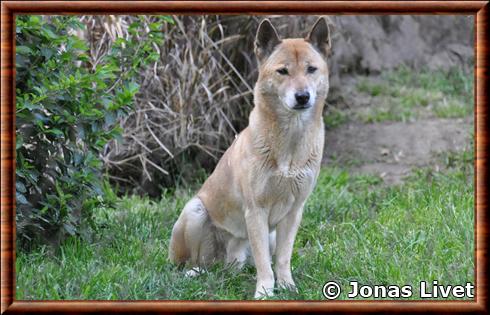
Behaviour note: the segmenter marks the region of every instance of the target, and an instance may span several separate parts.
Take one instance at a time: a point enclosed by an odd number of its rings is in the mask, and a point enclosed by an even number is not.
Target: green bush
[[[159,55],[152,49],[152,45],[160,45],[164,37],[157,25],[146,31],[136,23],[132,26],[133,32],[129,39],[118,38],[110,47],[107,54],[94,62],[90,55],[88,46],[82,39],[70,34],[85,27],[77,17],[59,16],[16,16],[16,162],[17,238],[21,247],[41,242],[56,245],[66,236],[82,233],[83,222],[90,222],[92,208],[105,202],[103,197],[104,181],[101,162],[99,155],[108,141],[121,134],[118,119],[124,116],[131,107],[134,97],[139,90],[138,75],[140,68],[157,59]],[[143,41],[140,33],[144,33]]]

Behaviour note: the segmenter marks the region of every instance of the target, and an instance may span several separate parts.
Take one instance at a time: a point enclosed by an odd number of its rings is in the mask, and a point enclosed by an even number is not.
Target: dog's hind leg
[[[170,242],[168,251],[169,255],[169,259],[172,263],[180,265],[186,263],[190,256],[190,252],[185,240],[186,216],[183,211],[174,225],[172,230]]]
[[[213,229],[205,207],[201,200],[197,197],[193,197],[185,206],[179,218],[175,224],[172,233],[169,249],[169,257],[171,262],[178,264],[188,263],[192,267],[200,266],[206,264],[213,259],[215,250],[215,237]]]

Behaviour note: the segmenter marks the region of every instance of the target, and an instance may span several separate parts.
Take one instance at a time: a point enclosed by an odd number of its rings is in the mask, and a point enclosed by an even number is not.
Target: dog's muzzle
[[[308,92],[299,92],[294,94],[296,102],[296,103],[293,109],[298,110],[306,109],[312,106],[311,105],[309,102],[310,98],[310,93]]]

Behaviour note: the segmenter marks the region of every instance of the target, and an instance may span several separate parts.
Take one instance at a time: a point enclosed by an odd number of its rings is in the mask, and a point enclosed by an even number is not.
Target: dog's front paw
[[[277,274],[277,281],[278,287],[292,291],[297,292],[298,292],[294,281],[292,277],[291,272],[282,272],[278,271]]]
[[[277,281],[278,285],[278,287],[294,292],[298,293],[298,290],[292,278],[288,279],[282,279]]]
[[[258,283],[256,289],[254,296],[255,299],[265,299],[274,295],[273,291],[274,289],[274,283]]]

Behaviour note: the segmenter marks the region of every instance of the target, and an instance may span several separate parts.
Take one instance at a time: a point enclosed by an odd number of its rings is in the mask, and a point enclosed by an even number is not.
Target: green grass
[[[336,167],[323,168],[314,192],[308,201],[296,242],[292,259],[293,274],[300,292],[278,291],[274,299],[323,299],[321,291],[325,281],[338,281],[344,289],[339,299],[345,299],[349,281],[355,280],[368,285],[411,285],[416,289],[419,281],[437,280],[442,284],[463,284],[474,281],[474,198],[472,153],[446,154],[438,158],[447,166],[439,173],[428,169],[415,171],[402,186],[386,187],[379,178],[372,176],[353,176],[343,169]],[[144,299],[229,299],[233,300],[252,299],[255,285],[255,269],[247,265],[241,272],[220,263],[196,278],[185,278],[184,271],[168,263],[167,250],[171,229],[180,211],[193,192],[178,188],[175,192],[166,192],[158,202],[136,196],[119,199],[117,209],[97,209],[95,215],[98,228],[91,243],[75,238],[69,239],[58,251],[53,252],[44,247],[29,253],[18,252],[16,262],[16,299]],[[415,289],[413,299],[418,297]]]
[[[471,116],[473,112],[473,76],[455,68],[449,71],[430,71],[426,70],[417,72],[407,68],[403,67],[393,71],[388,71],[375,81],[368,77],[360,79],[356,87],[358,91],[369,95],[373,97],[371,106],[367,110],[358,112],[357,118],[366,123],[372,123],[386,121],[406,121],[418,119],[425,116],[443,118],[459,118]]]
[[[366,78],[364,78],[358,82],[357,87],[358,91],[366,93],[371,95],[372,96],[377,96],[385,93],[385,89],[388,87],[381,83],[374,83],[370,81]]]
[[[345,112],[334,107],[327,107],[324,114],[324,119],[325,127],[328,129],[333,129],[343,124],[348,121],[348,117],[346,113]]]

